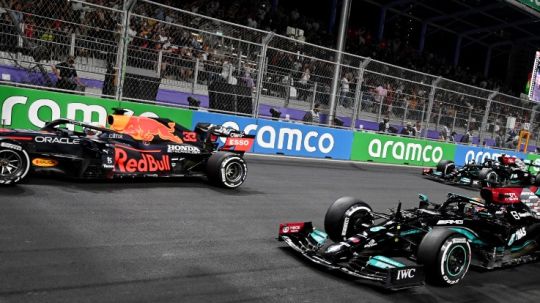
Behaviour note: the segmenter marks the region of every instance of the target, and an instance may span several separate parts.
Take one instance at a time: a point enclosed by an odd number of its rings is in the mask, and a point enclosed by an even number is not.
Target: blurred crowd
[[[195,76],[195,62],[198,61],[198,81],[207,84],[214,78],[254,88],[258,58],[258,49],[246,43],[233,46],[237,41],[220,39],[220,31],[228,30],[217,22],[210,22],[195,15],[183,14],[166,7],[169,6],[255,28],[285,34],[288,26],[304,29],[306,42],[333,47],[334,37],[326,31],[327,25],[305,15],[298,9],[286,11],[267,0],[190,0],[184,1],[158,0],[164,7],[142,2],[137,3],[130,21],[128,65],[160,71],[163,78],[192,82]],[[108,66],[115,63],[123,22],[121,13],[66,0],[10,0],[9,4],[19,22],[24,25],[24,37],[43,46],[37,55],[42,59],[64,60],[69,52],[71,34],[79,35],[74,55],[81,57],[90,56],[107,60]],[[287,43],[287,52],[271,48],[267,51],[268,63],[263,84],[267,94],[319,103],[325,105],[329,102],[330,90],[334,69],[332,52],[316,56],[300,43]],[[372,33],[362,27],[348,31],[347,51],[418,71],[441,76],[483,88],[506,90],[497,81],[485,79],[463,67],[450,65],[441,57],[428,52],[422,54],[398,38],[376,42]],[[393,118],[404,117],[412,121],[420,120],[426,108],[432,77],[415,78],[401,70],[401,74],[392,73],[393,77],[383,76],[391,73],[386,65],[373,73],[366,72],[363,78],[361,99],[363,111]],[[462,128],[466,125],[473,132],[478,130],[486,104],[485,98],[475,98],[472,93],[458,94],[451,90],[440,89],[434,94],[435,102],[430,121],[448,127],[456,123]],[[348,109],[354,105],[359,79],[357,72],[352,68],[343,67],[339,86],[338,104]],[[492,104],[491,110],[497,114],[489,118],[491,131],[509,115],[516,115],[517,98]],[[18,45],[16,32],[11,23],[6,9],[0,11],[2,31],[1,48],[5,49]],[[260,44],[263,35],[252,30],[234,30],[225,34]],[[122,9],[123,0],[93,0],[88,2],[114,9]],[[346,57],[343,65],[358,66],[354,59]],[[519,113],[520,123],[529,120],[528,112]],[[410,82],[397,79],[398,77],[415,81]],[[297,93],[291,94],[291,86]],[[162,66],[155,68],[158,61]]]

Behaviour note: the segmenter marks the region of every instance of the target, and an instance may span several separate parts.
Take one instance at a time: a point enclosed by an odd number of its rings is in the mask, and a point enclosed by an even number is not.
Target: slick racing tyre
[[[244,182],[247,176],[247,165],[244,159],[237,154],[225,152],[215,152],[208,160],[206,168],[208,178],[211,183],[215,185],[227,188],[237,188]]]
[[[27,175],[30,168],[30,160],[27,152],[18,144],[7,141],[0,141],[0,185],[6,185],[20,183]]]
[[[437,164],[436,169],[439,173],[440,171],[444,177],[445,176],[451,173],[455,170],[455,165],[453,161],[447,160],[442,160]]]
[[[471,249],[467,239],[461,234],[446,228],[435,228],[426,234],[420,243],[417,254],[418,262],[424,265],[426,276],[426,281],[435,285],[450,286],[457,284],[466,274],[471,262]]]
[[[358,199],[351,197],[341,197],[332,204],[328,209],[325,216],[324,225],[325,230],[331,240],[335,242],[339,242],[353,235],[361,232],[373,224],[372,208],[366,203]]]
[[[490,184],[497,184],[499,181],[499,177],[497,173],[493,170],[490,168],[482,168],[479,173],[479,179],[483,181],[487,181],[489,185]]]

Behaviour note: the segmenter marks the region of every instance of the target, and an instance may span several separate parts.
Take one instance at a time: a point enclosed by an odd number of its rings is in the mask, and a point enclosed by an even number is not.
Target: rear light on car
[[[431,168],[423,168],[423,174],[428,174],[432,173],[433,169]]]

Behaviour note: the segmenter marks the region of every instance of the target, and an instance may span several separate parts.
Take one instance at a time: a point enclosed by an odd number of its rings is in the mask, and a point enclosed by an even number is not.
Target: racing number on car
[[[183,135],[183,140],[186,142],[196,142],[197,140],[197,136],[196,132],[184,132]]]

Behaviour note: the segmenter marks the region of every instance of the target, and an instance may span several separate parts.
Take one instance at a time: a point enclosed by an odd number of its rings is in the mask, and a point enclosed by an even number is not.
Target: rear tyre
[[[482,168],[479,173],[479,179],[482,181],[486,181],[490,184],[496,184],[500,182],[499,177],[497,173],[493,170],[490,168]]]
[[[426,234],[420,243],[417,254],[418,262],[424,265],[424,269],[426,274],[426,281],[432,284],[444,286],[451,286],[457,284],[466,274],[471,262],[471,249],[467,239],[462,235],[450,229],[444,228],[435,228]]]
[[[206,168],[208,178],[211,183],[218,186],[231,189],[236,188],[243,184],[247,176],[247,165],[244,159],[237,154],[225,152],[215,152],[208,160]]]
[[[335,201],[328,209],[325,216],[324,225],[325,230],[331,240],[335,242],[339,242],[353,235],[363,231],[368,226],[373,225],[373,217],[371,207],[366,203],[358,199],[351,197],[342,197]]]
[[[29,171],[30,167],[30,160],[27,152],[19,145],[14,143],[6,142],[0,142],[0,185],[5,185],[16,184],[22,181],[27,175]]]
[[[436,169],[439,173],[440,172],[445,176],[451,173],[455,170],[455,164],[453,161],[449,160],[441,160],[437,165]]]

